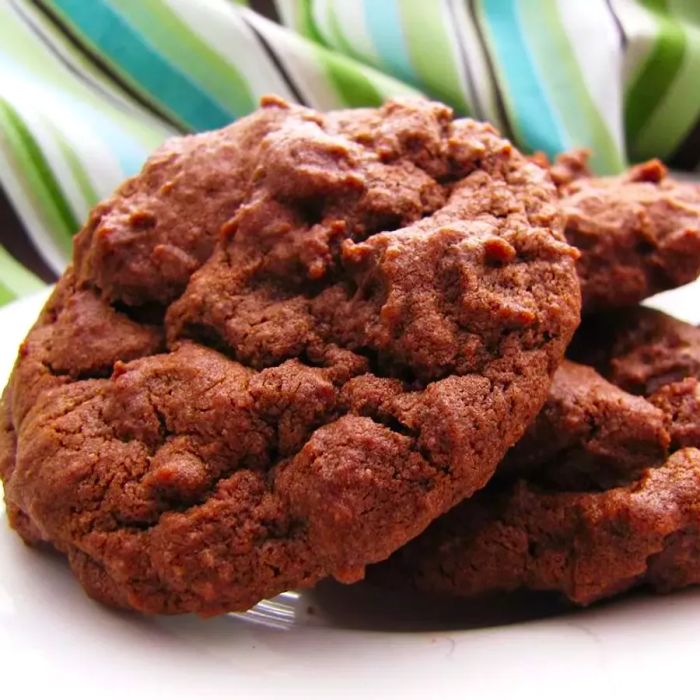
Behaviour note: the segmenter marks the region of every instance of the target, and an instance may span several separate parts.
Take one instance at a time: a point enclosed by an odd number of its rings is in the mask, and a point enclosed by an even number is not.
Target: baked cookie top
[[[3,405],[8,414],[0,447],[5,491],[12,523],[28,541],[46,540],[65,553],[87,590],[99,600],[148,612],[216,612],[245,609],[264,597],[329,576],[348,582],[363,577],[365,564],[380,560],[423,530],[436,517],[485,484],[505,452],[536,414],[578,321],[580,301],[574,250],[565,242],[554,187],[544,171],[528,161],[490,127],[470,120],[454,120],[448,107],[425,101],[392,102],[380,108],[322,114],[269,97],[257,113],[221,131],[170,141],[108,201],[97,207],[77,240],[73,270],[66,273],[23,347]]]

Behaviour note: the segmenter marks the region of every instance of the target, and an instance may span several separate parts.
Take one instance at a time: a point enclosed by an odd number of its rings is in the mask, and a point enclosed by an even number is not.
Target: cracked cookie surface
[[[525,588],[558,591],[577,604],[587,604],[642,584],[665,591],[700,582],[700,367],[697,361],[700,329],[650,309],[638,308],[585,319],[573,344],[577,359],[594,364],[609,381],[592,369],[566,361],[558,371],[546,406],[484,491],[455,508],[371,573],[376,580],[427,591],[466,596]]]
[[[347,582],[362,578],[366,564],[382,559],[425,528],[436,517],[485,484],[502,456],[537,412],[578,321],[580,301],[574,251],[564,240],[552,182],[491,128],[470,120],[455,120],[444,105],[420,101],[395,102],[373,109],[322,114],[269,97],[257,113],[221,131],[168,142],[113,198],[98,206],[77,240],[74,261],[23,346],[3,402],[2,475],[11,523],[28,542],[48,541],[64,553],[89,594],[104,602],[148,612],[212,614],[245,608],[289,588],[310,585],[327,575]]]

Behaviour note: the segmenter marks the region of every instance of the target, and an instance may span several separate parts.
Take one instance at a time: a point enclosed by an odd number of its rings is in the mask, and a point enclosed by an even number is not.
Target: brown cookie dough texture
[[[74,261],[23,346],[3,403],[0,461],[11,523],[28,542],[47,541],[63,552],[88,592],[100,601],[148,612],[217,612],[246,609],[262,598],[330,576],[345,582],[362,578],[366,564],[383,559],[452,506],[481,487],[544,402],[549,383],[578,322],[580,299],[573,249],[564,241],[554,188],[545,172],[527,161],[489,126],[453,117],[444,105],[420,101],[392,102],[380,108],[322,114],[269,97],[258,112],[221,131],[170,141],[114,197],[97,207],[77,241]]]
[[[619,177],[576,177],[560,188],[561,203],[566,220],[566,239],[583,253],[577,265],[586,313],[635,304],[656,293],[692,282],[700,273],[700,187],[697,183],[679,182],[668,176],[665,167],[657,160],[634,167]]]
[[[581,254],[577,267],[582,286],[583,312],[588,313],[633,305],[656,293],[683,285],[696,279],[700,273],[700,184],[674,180],[657,159],[633,167],[619,176],[595,177],[588,168],[588,151],[574,150],[560,155],[551,163],[544,153],[537,153],[529,158],[548,171],[558,190],[565,219],[565,234],[569,243],[578,248]]]
[[[593,369],[567,360],[558,369],[543,408],[522,438],[508,453],[498,469],[497,476],[504,479],[526,478],[551,488],[580,490],[609,488],[638,477],[647,467],[660,464],[666,459],[670,441],[666,413],[642,397],[632,395],[607,381]]]
[[[590,153],[589,149],[574,149],[561,153],[552,162],[544,152],[539,151],[529,156],[531,161],[548,170],[553,182],[559,190],[579,179],[587,179],[593,176],[588,164]]]
[[[577,360],[594,366],[611,381],[630,393],[648,396],[664,386],[688,377],[700,376],[700,329],[653,309],[639,307],[635,309],[596,315],[586,319],[579,329],[569,350],[569,355]]]
[[[511,451],[495,479],[481,493],[451,511],[373,572],[376,579],[429,591],[466,596],[523,588],[558,591],[577,604],[587,604],[644,583],[661,592],[700,582],[700,374],[692,359],[700,346],[700,330],[652,310],[640,309],[584,323],[577,339],[582,357],[586,341],[606,377],[642,394],[636,397],[609,383],[590,368],[567,362],[558,371],[546,406],[521,443]],[[557,430],[552,443],[546,444],[546,428]],[[601,358],[601,327],[609,329]]]

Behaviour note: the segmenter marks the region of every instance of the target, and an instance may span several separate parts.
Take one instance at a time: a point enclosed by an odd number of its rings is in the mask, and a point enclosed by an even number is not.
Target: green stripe
[[[3,305],[15,300],[17,298],[3,283],[0,279],[0,305]]]
[[[700,27],[700,4],[695,0],[668,0],[669,7],[672,13],[683,22],[693,24]]]
[[[305,66],[310,82],[324,83],[322,92],[326,93],[329,86],[335,94],[335,98],[327,108],[377,106],[393,96],[419,96],[420,92],[404,83],[353,58],[326,47],[323,39],[313,20],[310,0],[301,0],[297,2],[281,4],[288,16],[291,9],[295,20],[296,32],[287,32],[284,43],[279,48],[297,56]]]
[[[629,147],[632,152],[642,130],[666,94],[681,67],[686,49],[686,43],[683,31],[670,17],[666,0],[639,0],[640,4],[648,9],[654,17],[658,33],[654,46],[629,87],[625,100],[625,126]]]
[[[689,7],[682,6],[677,2],[670,2],[670,9],[686,39],[686,50],[682,64],[662,101],[639,133],[632,152],[636,160],[655,156],[663,158],[669,157],[678,147],[700,117],[700,33],[700,28],[689,20],[700,21],[700,6],[693,13]],[[695,16],[686,17],[689,13]]]
[[[68,258],[71,254],[72,236],[80,227],[69,206],[58,183],[39,146],[19,115],[15,110],[4,98],[0,97],[0,126],[16,160],[15,175],[25,178],[27,186],[27,195],[32,199],[37,210],[43,214],[47,223],[47,228]]]
[[[14,298],[25,295],[38,290],[45,286],[42,281],[21,265],[0,245],[0,303],[3,302],[1,289],[4,289],[7,294]]]
[[[257,104],[246,78],[222,56],[201,38],[176,15],[174,11],[160,0],[150,0],[146,2],[135,2],[131,0],[111,0],[111,5],[129,24],[140,32],[148,43],[180,71],[188,75],[217,102],[233,115],[240,116],[256,110]]]
[[[309,48],[312,53],[312,59],[319,66],[334,89],[342,106],[348,107],[379,106],[387,96],[367,75],[373,71],[355,60],[325,47],[326,43],[314,21],[311,0],[299,0],[296,7],[298,24],[296,28],[298,33],[307,39]],[[395,82],[388,78],[386,82]]]
[[[296,13],[297,22],[296,30],[303,36],[313,41],[322,46],[327,46],[321,33],[316,26],[313,16],[312,0],[297,0],[297,15]]]
[[[336,91],[343,105],[347,107],[378,106],[384,101],[383,95],[367,77],[364,70],[352,59],[319,46],[315,46],[314,51],[326,74]]]
[[[538,3],[521,3],[517,6],[525,31],[526,41],[536,62],[540,79],[545,85],[548,98],[554,104],[572,146],[586,144],[592,148],[591,164],[596,173],[603,174],[619,172],[624,166],[624,160],[616,143],[587,88],[582,70],[575,55],[560,16],[556,0],[542,0]]]
[[[471,110],[465,99],[464,92],[456,66],[456,59],[451,49],[452,43],[446,33],[446,22],[440,11],[441,6],[440,2],[425,2],[421,0],[398,0],[404,35],[411,62],[421,82],[433,96],[453,106],[458,114],[469,114]]]

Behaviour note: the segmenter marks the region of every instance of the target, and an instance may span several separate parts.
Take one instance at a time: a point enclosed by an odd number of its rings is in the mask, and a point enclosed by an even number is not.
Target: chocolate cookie
[[[633,167],[619,176],[596,177],[587,169],[588,151],[576,150],[559,155],[553,163],[542,153],[531,155],[531,160],[547,170],[558,189],[566,221],[565,232],[567,240],[582,252],[576,267],[581,280],[584,314],[628,306],[635,304],[656,293],[683,285],[696,279],[700,273],[700,184],[674,180],[657,159]]]
[[[629,313],[626,327],[613,328],[601,367],[610,376],[642,389],[647,398],[632,396],[610,385],[591,370],[567,363],[558,372],[544,412],[506,460],[507,470],[478,494],[451,511],[373,572],[375,578],[428,591],[467,596],[523,588],[559,591],[575,603],[586,604],[644,583],[662,591],[700,582],[700,449],[700,396],[698,367],[687,361],[689,351],[700,345],[700,330],[652,310],[641,309]],[[545,427],[558,429],[550,448],[546,443]],[[527,446],[543,459],[539,465],[528,459]],[[648,359],[647,372],[641,372],[642,357]]]
[[[577,268],[581,282],[585,312],[590,312],[635,304],[658,292],[680,286],[696,279],[700,273],[700,184],[680,182],[668,177],[665,167],[657,160],[637,166],[619,177],[576,177],[560,189],[561,203],[566,220],[566,238],[582,252]]]
[[[259,112],[222,131],[171,142],[110,200],[96,209],[77,241],[74,261],[23,346],[3,407],[6,413],[1,462],[11,523],[28,542],[47,541],[65,553],[87,591],[100,601],[148,612],[211,614],[247,608],[262,598],[330,576],[346,582],[362,578],[366,564],[385,558],[449,508],[483,486],[506,451],[541,407],[550,381],[577,324],[580,301],[573,249],[565,243],[552,182],[490,127],[470,120],[454,120],[446,106],[422,101],[392,102],[381,108],[322,114],[269,98]]]

